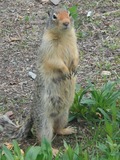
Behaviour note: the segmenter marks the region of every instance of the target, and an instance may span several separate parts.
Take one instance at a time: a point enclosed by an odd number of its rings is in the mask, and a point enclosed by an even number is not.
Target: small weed
[[[99,71],[104,71],[102,70],[111,71],[112,70],[112,66],[110,62],[107,60],[103,60],[105,61],[100,61],[96,62],[96,67],[99,68]]]
[[[102,114],[99,109],[99,108],[104,110],[108,112],[109,113],[112,109],[113,106],[116,106],[118,99],[120,99],[120,90],[116,90],[115,87],[117,83],[118,82],[111,82],[109,81],[100,88],[102,89],[98,89],[92,84],[88,84],[90,85],[86,88],[85,89],[81,88],[75,95],[74,103],[73,104],[71,108],[71,112],[76,116],[83,116],[85,119],[85,116],[88,120],[88,118],[93,119],[93,117],[95,118],[99,118],[100,114]]]
[[[99,143],[97,147],[99,148],[100,152],[102,152],[100,160],[106,160],[104,159],[109,160],[119,160],[120,154],[119,150],[120,152],[120,144],[115,143],[107,134],[106,143],[105,144],[101,143]]]
[[[81,23],[81,19],[77,19],[79,18],[78,13],[77,9],[78,11],[78,6],[76,5],[73,6],[68,9],[69,10],[72,17],[74,21],[75,27],[77,29],[80,27],[82,22]]]
[[[30,21],[30,17],[27,15],[26,14],[24,18],[25,22],[25,23],[29,23]]]
[[[49,143],[44,139],[41,144],[41,146],[35,146],[29,147],[25,153],[21,152],[21,151],[20,147],[19,147],[17,142],[14,139],[13,144],[13,148],[14,149],[10,150],[5,146],[3,144],[2,150],[0,150],[0,159],[3,160],[40,160],[38,159],[43,160],[52,160],[52,149]]]
[[[113,43],[111,40],[111,42],[106,40],[103,42],[103,46],[108,48],[113,51],[120,48],[119,43],[119,42],[116,38],[116,41],[115,39]]]
[[[115,60],[116,64],[120,64],[120,56],[115,56]]]
[[[78,17],[77,6],[73,5],[75,6],[73,6],[70,8],[69,9],[69,10],[71,14],[71,15],[76,22]]]
[[[88,31],[90,32],[86,31],[88,32],[83,31],[79,31],[77,34],[78,39],[84,39],[89,36],[92,35],[92,32]]]

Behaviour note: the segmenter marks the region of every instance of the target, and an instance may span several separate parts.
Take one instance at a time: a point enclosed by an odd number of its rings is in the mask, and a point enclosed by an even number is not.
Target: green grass
[[[89,85],[85,88],[86,89],[82,88],[77,92],[76,92],[74,101],[73,105],[71,109],[71,112],[76,116],[83,116],[83,117],[91,120],[92,119],[97,119],[98,115],[101,114],[103,115],[104,114],[100,112],[106,111],[109,115],[113,107],[116,106],[117,102],[120,97],[120,90],[116,90],[116,85],[120,82],[118,81],[114,82],[108,81],[108,82],[101,87],[102,88],[97,89],[93,84],[89,83]],[[99,113],[97,116],[96,113]]]
[[[111,41],[106,40],[103,42],[103,46],[108,48],[112,51],[113,51],[120,48],[119,44],[119,40],[117,38],[115,39],[114,37],[114,40],[110,42]]]

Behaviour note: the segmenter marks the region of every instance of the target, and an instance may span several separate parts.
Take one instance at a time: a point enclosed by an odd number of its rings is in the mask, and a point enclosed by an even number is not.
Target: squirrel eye
[[[52,18],[54,19],[52,20],[56,20],[57,18],[56,14],[54,13]]]

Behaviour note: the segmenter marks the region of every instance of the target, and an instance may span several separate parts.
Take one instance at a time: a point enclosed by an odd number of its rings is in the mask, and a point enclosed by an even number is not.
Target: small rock
[[[5,114],[8,118],[12,120],[14,117],[14,113],[11,111],[6,112]]]
[[[55,5],[59,4],[60,0],[49,0]]]
[[[93,12],[92,11],[88,11],[87,16],[87,17],[91,17],[93,14]]]
[[[36,74],[30,71],[29,71],[28,75],[33,79],[37,78],[36,77]]]
[[[50,1],[48,0],[42,0],[42,3],[46,3]]]
[[[2,125],[0,125],[0,133],[3,132],[4,128],[3,129]]]
[[[109,71],[102,71],[101,74],[103,76],[110,76],[111,74],[111,72]]]

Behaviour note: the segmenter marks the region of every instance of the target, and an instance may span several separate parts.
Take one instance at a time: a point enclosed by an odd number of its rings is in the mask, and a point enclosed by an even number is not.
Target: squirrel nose
[[[64,22],[63,24],[66,28],[69,24],[69,22]]]

